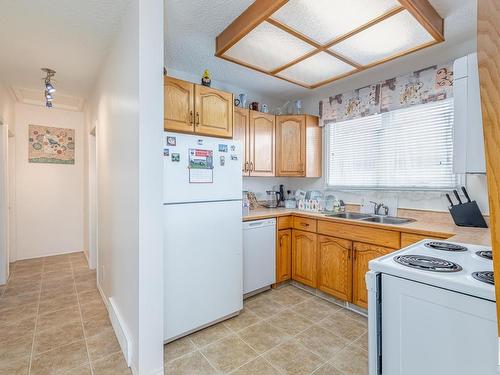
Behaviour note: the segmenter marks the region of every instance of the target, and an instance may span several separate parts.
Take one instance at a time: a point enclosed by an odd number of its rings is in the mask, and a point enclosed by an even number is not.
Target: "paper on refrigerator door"
[[[193,149],[189,149],[189,183],[213,183],[213,150]]]

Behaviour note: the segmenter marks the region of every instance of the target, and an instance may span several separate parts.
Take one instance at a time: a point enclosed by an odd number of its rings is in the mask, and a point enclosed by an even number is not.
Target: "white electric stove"
[[[376,259],[369,263],[370,271],[366,275],[369,298],[369,375],[462,375],[477,374],[486,375],[499,374],[497,328],[493,267],[491,248],[481,246],[431,240],[423,240],[401,250]]]

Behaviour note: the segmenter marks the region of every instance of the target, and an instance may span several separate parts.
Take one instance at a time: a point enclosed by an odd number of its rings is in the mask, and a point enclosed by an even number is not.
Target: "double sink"
[[[346,213],[326,214],[327,218],[328,217],[340,218],[354,220],[386,224],[391,224],[395,225],[404,224],[415,221],[414,219],[389,216],[378,216],[360,213],[350,212],[344,212]]]

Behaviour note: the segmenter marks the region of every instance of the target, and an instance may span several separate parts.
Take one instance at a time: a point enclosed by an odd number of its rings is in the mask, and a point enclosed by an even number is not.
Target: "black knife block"
[[[450,213],[454,221],[457,226],[472,227],[484,228],[488,228],[483,216],[476,202],[477,201],[473,201],[464,203],[451,206],[449,208]]]

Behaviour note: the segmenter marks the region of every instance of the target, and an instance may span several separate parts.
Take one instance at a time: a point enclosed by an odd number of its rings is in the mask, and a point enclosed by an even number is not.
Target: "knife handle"
[[[463,187],[462,185],[461,189],[468,202],[471,202],[471,199],[464,185]]]
[[[454,205],[452,200],[449,194],[447,193],[445,194],[451,206],[452,206]]]

